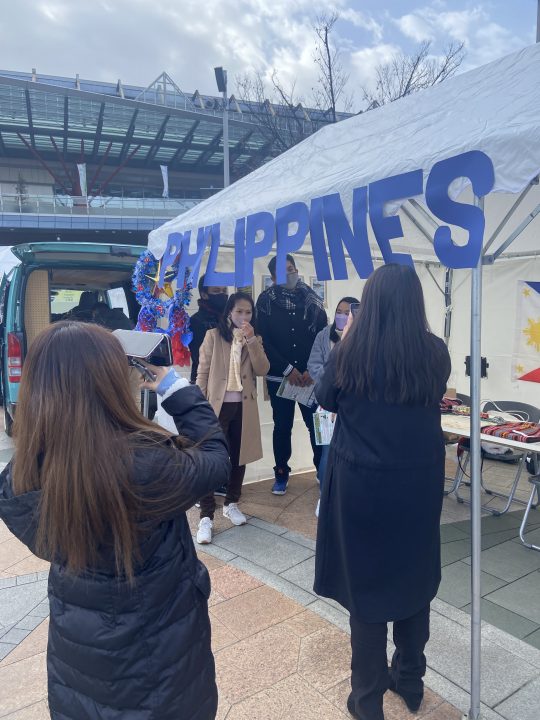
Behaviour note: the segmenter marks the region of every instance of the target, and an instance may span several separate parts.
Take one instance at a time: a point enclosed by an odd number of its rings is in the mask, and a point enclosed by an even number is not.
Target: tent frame
[[[493,264],[521,233],[540,211],[540,204],[525,218],[492,255],[486,257],[486,252],[530,190],[539,180],[537,175],[520,194],[487,243],[477,266],[472,270],[471,301],[471,416],[475,421],[471,423],[471,538],[472,542],[471,557],[471,687],[469,714],[463,717],[469,720],[481,720],[480,699],[481,654],[481,486],[480,393],[481,371],[481,326],[482,304],[482,264]],[[513,253],[514,258],[538,257],[538,252]],[[538,0],[537,27],[536,42],[540,42],[540,0]],[[475,203],[484,210],[484,200],[475,198]]]
[[[486,253],[505,226],[513,217],[530,190],[539,181],[537,176],[520,194],[510,209],[485,245],[476,267],[471,270],[471,325],[470,348],[471,361],[470,370],[471,422],[470,451],[471,473],[470,501],[471,513],[471,630],[470,708],[468,714],[463,716],[464,720],[481,720],[481,552],[482,548],[481,525],[482,512],[481,501],[481,426],[480,420],[481,402],[481,341],[482,319],[482,282],[483,266],[493,264],[497,259],[512,258],[530,258],[540,256],[540,251],[520,252],[501,256],[540,212],[540,204],[531,212],[522,221],[499,247],[490,256]],[[449,267],[446,272],[444,293],[446,310],[445,329],[445,341],[449,342],[452,307],[452,290],[453,272]],[[433,245],[433,239],[423,224],[404,204],[402,208],[403,212]],[[413,200],[408,200],[409,204],[420,212],[427,221],[435,227],[439,226],[421,205]],[[474,204],[484,211],[484,198],[474,197]]]
[[[470,373],[471,419],[470,451],[471,455],[471,487],[470,491],[471,509],[471,671],[470,680],[471,684],[469,720],[480,720],[481,652],[481,481],[481,427],[480,418],[481,350],[482,288],[482,257],[480,257],[476,267],[472,269],[471,286],[471,328],[470,351],[471,358]],[[475,205],[484,208],[484,201],[475,197]]]
[[[482,318],[482,283],[483,265],[491,265],[498,259],[514,257],[523,259],[540,255],[539,251],[515,253],[511,255],[503,254],[540,212],[540,204],[522,220],[494,252],[488,255],[486,251],[491,247],[504,228],[515,215],[519,207],[534,185],[538,184],[538,175],[523,190],[484,246],[477,265],[471,272],[471,326],[470,349],[471,363],[470,370],[471,422],[470,450],[471,474],[471,635],[470,705],[469,713],[463,717],[468,720],[481,720],[481,540],[481,426],[480,422],[481,400],[481,340]],[[438,225],[430,213],[412,198],[401,207],[403,212],[432,245],[433,238],[421,220],[413,214],[407,205],[418,211],[435,229]],[[452,308],[452,291],[453,271],[447,268],[444,291],[446,312],[445,323],[445,341],[449,343]],[[484,198],[474,198],[475,205],[484,210]]]

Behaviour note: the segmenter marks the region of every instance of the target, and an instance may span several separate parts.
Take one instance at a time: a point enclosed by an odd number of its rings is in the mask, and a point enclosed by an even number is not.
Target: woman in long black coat
[[[315,390],[322,407],[338,414],[321,498],[316,557],[315,591],[340,603],[351,613],[352,691],[347,705],[352,715],[361,720],[383,720],[383,693],[389,688],[400,693],[411,711],[419,708],[423,696],[424,648],[429,636],[429,604],[437,592],[441,576],[439,527],[443,493],[445,455],[439,407],[450,371],[450,360],[445,344],[428,330],[421,285],[412,267],[391,264],[379,268],[366,283],[358,316],[349,323],[346,336],[332,354],[325,373]],[[390,670],[387,666],[386,651],[387,624],[394,620],[395,652]]]
[[[34,341],[25,362],[16,423],[16,447],[14,461],[0,474],[0,515],[12,532],[40,557],[51,561],[49,580],[50,623],[47,658],[49,707],[53,720],[214,720],[218,704],[207,601],[211,589],[208,573],[196,556],[185,512],[200,497],[227,481],[230,467],[225,439],[212,409],[198,389],[165,368],[152,368],[158,377],[150,386],[163,396],[163,408],[172,416],[181,435],[174,438],[138,414],[130,394],[127,359],[114,335],[95,325],[63,322],[52,325]]]

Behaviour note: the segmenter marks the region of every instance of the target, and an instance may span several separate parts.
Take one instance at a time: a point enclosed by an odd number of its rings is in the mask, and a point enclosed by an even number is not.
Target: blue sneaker
[[[285,495],[287,490],[288,479],[276,479],[276,480],[272,488],[272,494],[277,495]]]
[[[275,482],[272,488],[272,494],[277,495],[282,495],[286,494],[289,477],[290,469],[288,466],[284,467],[274,466]]]

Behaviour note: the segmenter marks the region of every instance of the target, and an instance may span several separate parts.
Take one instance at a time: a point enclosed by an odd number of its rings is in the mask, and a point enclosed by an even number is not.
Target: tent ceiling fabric
[[[273,211],[295,200],[309,203],[312,198],[339,192],[349,217],[353,189],[374,181],[420,168],[424,171],[424,183],[435,162],[472,150],[481,150],[491,158],[495,169],[495,190],[486,200],[486,241],[515,199],[514,194],[523,190],[540,172],[540,43],[453,78],[437,86],[382,107],[323,128],[299,144],[217,194],[150,233],[149,248],[159,258],[164,253],[169,233],[186,231],[220,222],[222,242],[232,244],[235,219],[260,211]],[[436,259],[431,244],[401,209],[400,214],[406,239],[391,242],[394,249],[404,248],[420,259]],[[538,217],[510,248],[509,252],[540,250]],[[515,216],[520,220],[540,202],[540,190],[536,184]],[[495,250],[517,223],[515,219],[489,250]],[[432,232],[419,210],[405,207]],[[471,192],[465,189],[460,197],[464,202]],[[373,248],[378,247],[371,233]]]

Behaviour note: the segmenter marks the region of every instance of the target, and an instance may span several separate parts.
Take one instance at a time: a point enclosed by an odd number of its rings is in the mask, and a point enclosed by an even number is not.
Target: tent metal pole
[[[424,266],[426,270],[432,279],[435,285],[441,294],[444,296],[445,292],[441,287],[437,279],[431,270],[427,261],[424,265]]]
[[[540,256],[540,251],[521,251],[523,252],[507,253],[497,259],[498,263],[505,260],[520,259],[527,259],[525,258],[533,259]],[[490,255],[485,257],[483,263],[485,265],[493,264],[495,260],[494,255]]]
[[[536,38],[536,42],[539,43],[540,41],[540,0],[538,0],[537,15],[537,21]]]
[[[451,332],[452,310],[452,297],[453,275],[453,268],[447,268],[445,274],[444,296],[445,298],[445,311],[444,334],[444,338],[447,348],[449,345]]]
[[[489,248],[491,246],[515,211],[536,183],[533,181],[527,185],[515,201],[491,236],[484,247],[483,254],[486,255]]]
[[[416,209],[429,223],[435,230],[439,227],[439,223],[435,219],[423,206],[423,205],[413,198],[409,200],[410,205]]]
[[[471,296],[471,369],[470,373],[471,419],[470,453],[471,459],[471,537],[472,543],[471,558],[471,684],[469,720],[480,720],[481,637],[481,470],[480,408],[481,356],[482,273],[482,258],[480,257],[477,265],[472,271]],[[483,199],[475,198],[475,205],[483,209],[484,204]]]
[[[429,241],[432,246],[433,244],[433,238],[427,230],[423,226],[419,220],[403,205],[401,209],[406,216],[424,236]]]
[[[492,255],[493,261],[497,259],[502,254],[506,248],[510,246],[514,241],[536,217],[540,212],[540,202],[532,212],[528,214],[522,222],[518,226],[498,248]]]

